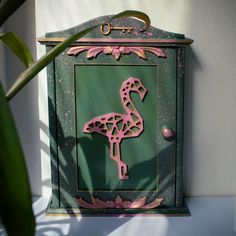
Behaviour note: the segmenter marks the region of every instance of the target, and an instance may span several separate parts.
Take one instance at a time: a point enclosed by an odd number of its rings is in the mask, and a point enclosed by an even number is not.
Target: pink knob
[[[163,128],[161,132],[163,137],[166,139],[169,139],[174,137],[174,131],[171,129],[167,128]]]

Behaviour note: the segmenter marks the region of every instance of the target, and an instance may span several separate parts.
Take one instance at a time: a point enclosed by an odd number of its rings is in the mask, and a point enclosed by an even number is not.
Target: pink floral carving
[[[86,56],[88,59],[95,58],[99,55],[97,54],[103,53],[107,55],[112,55],[118,61],[122,54],[123,55],[133,53],[145,60],[147,60],[147,55],[146,57],[145,51],[151,52],[152,53],[159,57],[164,57],[166,56],[164,52],[161,48],[151,47],[137,47],[129,46],[131,47],[123,46],[95,46],[97,47],[91,46],[77,46],[75,47],[71,47],[66,54],[75,56],[79,54],[84,51],[87,51],[87,56]]]
[[[106,54],[110,54],[115,57],[116,60],[120,60],[119,59],[122,54],[130,54],[131,52],[129,48],[127,47],[122,47],[116,46],[110,47],[112,46],[108,46],[104,48],[103,53]]]
[[[118,196],[114,199],[116,200],[111,200],[103,201],[98,198],[91,196],[91,203],[79,197],[76,197],[75,199],[78,204],[82,207],[87,208],[97,209],[114,208],[120,208],[133,209],[137,208],[144,209],[150,209],[154,208],[159,207],[164,200],[164,198],[157,198],[153,201],[146,204],[146,197],[143,197],[139,199],[132,202],[133,201],[128,201],[123,199],[120,195],[116,195]]]

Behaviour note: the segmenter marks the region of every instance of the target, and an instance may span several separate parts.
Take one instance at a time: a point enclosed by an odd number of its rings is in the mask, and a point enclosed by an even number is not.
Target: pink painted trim
[[[97,54],[103,53],[107,55],[112,55],[118,61],[122,54],[123,55],[133,53],[145,60],[147,60],[147,55],[146,57],[145,50],[154,54],[158,57],[164,57],[166,56],[164,52],[161,48],[151,47],[140,47],[134,46],[136,47],[130,46],[131,47],[123,46],[74,46],[76,47],[72,47],[68,50],[67,54],[71,56],[76,56],[82,52],[84,51],[88,51],[86,56],[88,60],[89,59],[95,58],[99,55]]]
[[[76,197],[75,200],[81,207],[91,209],[102,209],[111,208],[118,209],[116,208],[129,209],[138,209],[136,208],[143,209],[151,209],[156,208],[160,206],[164,200],[164,198],[158,198],[153,201],[146,204],[146,196],[132,202],[130,201],[125,200],[119,195],[114,199],[116,200],[111,200],[103,201],[98,198],[91,196],[92,203],[88,202],[83,199],[79,197]]]

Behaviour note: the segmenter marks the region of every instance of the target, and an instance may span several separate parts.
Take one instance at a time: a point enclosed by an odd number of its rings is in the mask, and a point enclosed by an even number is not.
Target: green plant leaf
[[[96,27],[96,26],[87,29],[78,33],[70,37],[69,37],[62,42],[58,44],[52,49],[38,60],[39,61],[34,62],[31,66],[22,73],[20,75],[16,81],[9,90],[6,95],[7,99],[11,99],[14,95],[22,89],[26,83],[27,83],[36,75],[46,66],[56,57],[62,52],[71,44],[79,38],[83,37],[83,36]]]
[[[24,87],[25,84],[27,83],[48,64],[56,57],[75,41],[80,38],[82,37],[95,28],[101,25],[99,24],[96,25],[91,27],[87,29],[77,33],[69,37],[62,42],[58,44],[47,53],[43,56],[37,61],[33,63],[30,67],[21,74],[20,75],[16,81],[9,90],[6,95],[7,99],[9,100]],[[148,16],[144,13],[137,11],[125,11],[111,17],[111,20],[115,18],[130,17],[134,17],[139,19],[145,22],[147,28],[148,27],[150,26],[150,20]]]
[[[114,16],[113,18],[118,18],[129,17],[136,18],[144,22],[145,24],[145,28],[141,30],[141,32],[147,30],[150,26],[151,22],[149,16],[142,12],[138,11],[131,10],[127,10],[127,11],[122,12]]]
[[[32,203],[29,182],[23,153],[11,112],[2,87],[0,82],[0,155],[0,216],[2,221],[9,236],[16,236],[20,235],[29,236],[33,236],[35,229],[35,221],[32,209]]]
[[[33,58],[31,53],[29,49],[25,43],[14,33],[10,32],[4,34],[0,34],[0,40],[5,43],[20,60],[24,63],[26,67],[29,67],[33,62]]]

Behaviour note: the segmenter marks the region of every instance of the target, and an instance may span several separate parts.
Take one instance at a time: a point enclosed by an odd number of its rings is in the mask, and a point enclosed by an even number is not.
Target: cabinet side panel
[[[50,207],[59,207],[59,197],[60,199],[59,192],[58,169],[58,161],[57,144],[58,146],[57,137],[57,128],[56,107],[56,101],[55,86],[56,88],[55,81],[55,65],[53,60],[47,67],[48,91],[48,96],[49,118],[49,124],[50,144],[50,148],[51,170],[51,175],[52,193],[52,197],[50,205]],[[47,46],[47,51],[48,51],[52,48],[51,46]]]
[[[184,47],[179,47],[177,50],[177,103],[177,125],[176,123],[177,131],[177,135],[176,139],[177,143],[176,149],[177,147],[176,154],[176,206],[179,207],[183,206],[183,140],[184,118],[184,62],[185,64],[184,58],[185,50],[184,52]]]

